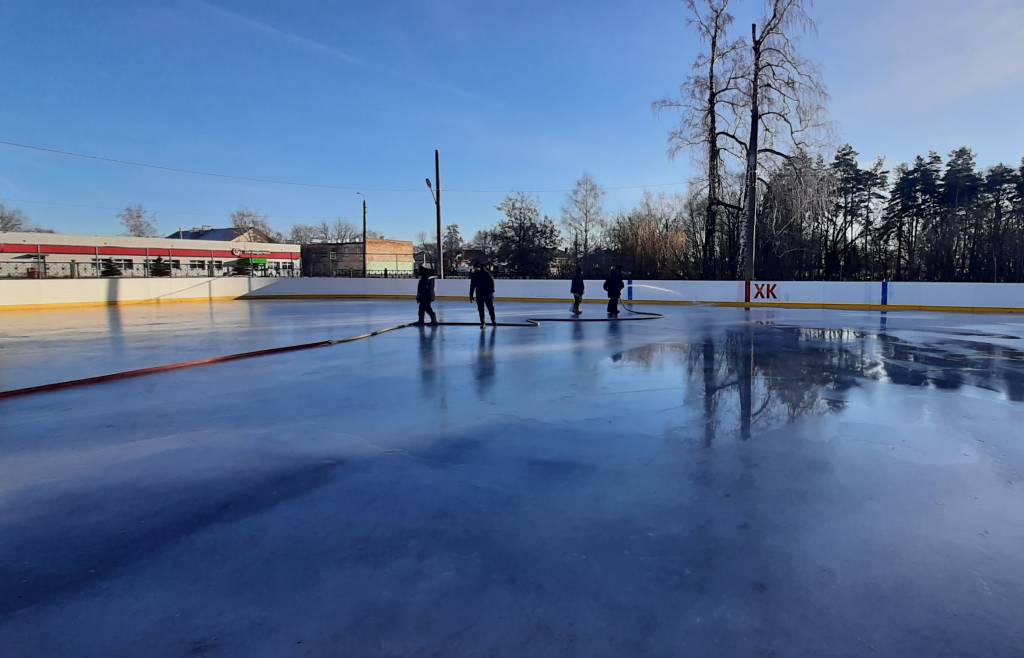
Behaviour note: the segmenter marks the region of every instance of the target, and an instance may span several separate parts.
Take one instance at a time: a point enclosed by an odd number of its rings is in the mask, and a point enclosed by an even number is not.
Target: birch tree
[[[752,23],[744,85],[749,113],[749,124],[745,140],[738,134],[726,135],[744,148],[746,163],[744,186],[744,216],[741,236],[740,271],[746,281],[754,278],[754,236],[758,196],[758,168],[760,159],[787,159],[795,150],[812,150],[812,137],[823,125],[823,105],[827,96],[812,63],[800,56],[793,41],[797,34],[813,30],[814,24],[806,10],[810,0],[766,0],[765,14],[759,24]]]
[[[134,237],[157,237],[157,230],[154,222],[155,216],[149,212],[140,204],[126,206],[118,215],[118,219],[126,230],[126,235]]]
[[[574,247],[574,256],[577,262],[584,260],[595,248],[604,225],[603,201],[606,194],[590,175],[584,174],[576,183],[562,210],[562,223],[567,228]]]
[[[738,211],[742,209],[724,200],[721,193],[721,183],[724,166],[722,153],[732,153],[743,159],[734,144],[722,144],[723,138],[732,137],[736,140],[733,126],[741,100],[738,94],[743,75],[738,56],[743,45],[741,41],[728,39],[727,30],[734,18],[728,11],[729,0],[686,0],[689,25],[694,28],[707,50],[699,54],[693,64],[693,74],[682,84],[680,98],[656,101],[655,109],[682,109],[680,124],[669,135],[669,154],[674,157],[683,150],[696,150],[706,170],[706,195],[701,253],[703,279],[714,279],[719,275],[717,248],[718,209],[722,207]]]

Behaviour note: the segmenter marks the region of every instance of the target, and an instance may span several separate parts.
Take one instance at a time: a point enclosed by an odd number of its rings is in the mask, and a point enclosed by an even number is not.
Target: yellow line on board
[[[836,303],[794,302],[750,302],[671,300],[623,300],[627,304],[642,305],[692,306],[696,305],[735,308],[756,308],[761,307],[774,308],[844,310],[875,311],[915,311],[981,313],[1024,313],[1024,308],[1012,307],[970,307]],[[319,295],[252,295],[239,298],[247,301],[296,299],[315,300],[415,300],[415,295],[387,294],[374,295],[360,294],[321,294]],[[533,303],[572,303],[571,298],[499,297],[494,300],[500,302]],[[466,301],[469,296],[437,296],[436,301]],[[585,299],[583,303],[604,305],[608,301],[603,299]]]
[[[43,304],[0,305],[0,312],[7,311],[61,310],[121,306],[148,305],[156,304],[214,302],[235,301],[240,298],[234,296],[218,296],[214,297],[174,298],[91,302],[78,302]]]
[[[905,311],[1010,314],[1024,313],[1024,307],[972,307],[909,305],[854,304],[844,303],[782,302],[693,301],[689,300],[625,300],[627,304],[643,305],[692,306],[696,305],[732,308],[773,308],[869,311]],[[70,309],[153,304],[216,302],[228,301],[337,300],[415,300],[415,295],[407,294],[317,294],[271,295],[248,294],[240,296],[192,297],[186,298],[157,298],[137,300],[40,304],[0,305],[0,311],[66,310]],[[536,303],[572,303],[570,298],[496,297],[497,302]],[[437,296],[437,301],[468,301],[468,295],[452,296]],[[607,304],[606,299],[584,299],[585,304]]]
[[[938,312],[977,313],[1024,313],[1024,308],[1016,307],[969,307],[922,305],[895,305],[861,304],[817,303],[791,302],[748,303],[742,302],[716,302],[715,305],[757,308],[758,307],[770,307],[800,309],[855,310],[884,311],[915,311]]]

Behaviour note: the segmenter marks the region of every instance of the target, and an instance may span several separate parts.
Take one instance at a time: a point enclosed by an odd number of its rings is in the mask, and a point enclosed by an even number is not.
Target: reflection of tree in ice
[[[717,434],[735,434],[747,439],[755,428],[762,430],[785,424],[800,416],[836,412],[845,406],[845,392],[861,380],[878,378],[878,352],[872,350],[865,335],[839,329],[809,329],[784,327],[748,328],[707,336],[695,343],[663,343],[630,350],[623,355],[624,360],[649,368],[663,363],[675,361],[683,366],[687,396],[702,397],[705,440],[710,442]]]
[[[621,355],[622,360],[648,369],[672,365],[679,366],[685,378],[685,393],[693,407],[703,408],[705,440],[709,442],[716,436],[737,435],[747,439],[755,431],[781,426],[799,417],[837,412],[845,408],[847,391],[866,381],[884,380],[893,384],[951,389],[969,385],[1002,393],[1011,401],[1024,401],[1024,352],[982,340],[974,342],[942,335],[933,341],[910,343],[888,334],[837,328],[811,328],[781,325],[760,326],[754,325],[710,335],[691,343],[661,343],[632,349]]]
[[[971,334],[983,340],[968,340],[941,336],[923,343],[912,343],[894,336],[882,334],[879,338],[886,377],[893,383],[910,386],[930,386],[941,389],[955,390],[966,384],[1004,394],[1010,401],[1024,402],[1024,352],[984,340],[987,335]],[[995,338],[1008,338],[1004,336],[991,336]]]

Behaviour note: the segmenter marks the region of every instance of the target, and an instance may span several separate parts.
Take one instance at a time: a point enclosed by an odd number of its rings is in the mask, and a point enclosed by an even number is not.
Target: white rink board
[[[415,279],[318,278],[314,277],[273,278],[217,277],[213,278],[145,278],[0,280],[0,308],[86,304],[105,304],[247,298],[414,297],[417,283]],[[946,283],[896,283],[888,283],[887,304],[896,310],[901,307],[948,309],[1024,309],[1024,284]],[[882,303],[882,282],[815,282],[759,281],[751,283],[750,305],[785,305],[879,307]],[[655,281],[636,281],[623,292],[623,299],[645,302],[744,304],[745,284],[741,281]],[[570,280],[498,279],[496,283],[496,295],[499,300],[570,300]],[[436,280],[436,295],[441,298],[468,298],[469,281],[465,279]],[[606,299],[601,280],[586,280],[586,299],[592,301]]]

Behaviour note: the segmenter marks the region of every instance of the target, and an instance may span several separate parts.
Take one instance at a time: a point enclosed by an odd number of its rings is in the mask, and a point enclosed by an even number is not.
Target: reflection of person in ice
[[[489,333],[482,331],[479,335],[479,342],[476,360],[474,378],[478,394],[481,398],[493,387],[495,375],[495,365],[494,352],[496,331],[492,329]],[[485,339],[485,333],[489,334]]]
[[[582,301],[585,290],[585,285],[581,267],[576,267],[575,273],[572,279],[571,287],[570,291],[574,300],[571,312],[574,315],[581,315],[580,305]]]
[[[484,313],[485,305],[489,313],[491,324],[496,326],[495,313],[493,299],[495,291],[495,284],[491,275],[479,261],[474,261],[474,270],[470,278],[471,285],[469,294],[471,303],[475,300],[478,309],[481,327],[485,326]]]
[[[420,278],[418,282],[416,300],[418,303],[418,324],[423,325],[426,313],[431,317],[431,324],[437,324],[437,317],[431,306],[435,298],[435,285],[431,270],[425,267],[421,267],[420,272]]]
[[[614,316],[618,316],[618,304],[621,296],[621,292],[625,286],[620,270],[618,266],[612,266],[604,283],[603,287],[607,292],[609,300],[607,307],[607,314]]]

